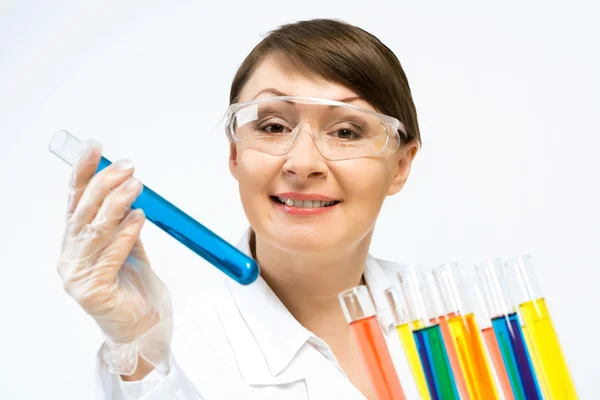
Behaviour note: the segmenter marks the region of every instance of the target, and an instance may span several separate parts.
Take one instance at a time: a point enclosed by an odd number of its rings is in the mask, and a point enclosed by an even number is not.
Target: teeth
[[[277,200],[281,203],[286,205],[290,207],[311,208],[316,208],[330,206],[336,203],[335,201],[329,201],[307,200],[298,200],[288,199],[280,197],[277,197]]]

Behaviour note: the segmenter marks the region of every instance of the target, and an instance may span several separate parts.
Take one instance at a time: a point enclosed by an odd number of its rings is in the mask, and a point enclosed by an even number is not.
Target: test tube
[[[460,399],[459,394],[448,356],[439,324],[434,321],[432,313],[427,308],[424,298],[428,297],[427,287],[423,284],[422,267],[412,265],[397,273],[406,306],[408,316],[419,355],[428,386],[431,398],[435,400],[456,400]]]
[[[526,344],[517,314],[512,309],[508,296],[508,291],[504,280],[501,274],[502,262],[499,258],[488,258],[478,263],[475,267],[477,277],[478,287],[481,291],[484,304],[487,312],[491,317],[492,324],[502,357],[507,370],[514,397],[519,400],[537,400],[543,398],[530,354]]]
[[[147,219],[240,284],[247,285],[255,281],[259,274],[259,267],[255,260],[245,254],[205,227],[146,186],[143,186],[141,193],[132,205],[133,209],[139,208],[143,210]],[[63,130],[55,134],[50,141],[49,150],[72,167],[77,161],[82,142],[67,131]],[[102,156],[96,173],[109,166],[112,162]]]
[[[481,331],[482,335],[488,355],[491,360],[497,379],[497,383],[500,387],[506,400],[516,400],[512,387],[507,368],[492,325],[492,317],[488,312],[479,283],[475,280],[468,280],[467,285],[471,290],[475,316]]]
[[[531,355],[538,370],[541,382],[547,389],[550,399],[570,400],[578,398],[575,386],[573,381],[547,306],[533,271],[530,256],[524,255],[515,258],[507,262],[505,266],[507,285],[513,304],[522,317],[524,330]]]
[[[455,381],[461,400],[471,400],[464,375],[460,363],[457,350],[453,341],[448,324],[448,316],[449,312],[445,310],[445,306],[443,302],[432,271],[422,268],[422,274],[428,295],[424,297],[426,308],[432,317],[430,322],[439,324],[442,335]]]
[[[450,310],[452,316],[448,318],[448,324],[453,341],[456,347],[461,368],[464,374],[468,390],[472,399],[501,399],[496,387],[493,374],[483,345],[483,341],[471,306],[465,292],[464,283],[457,264],[449,263],[436,267],[433,271],[443,301],[447,310]]]
[[[362,284],[339,293],[338,298],[346,319],[359,350],[370,379],[372,386],[378,400],[405,400],[405,395],[390,355],[376,316],[376,312],[367,287]]]
[[[404,299],[401,293],[401,289],[398,284],[385,290],[384,293],[390,307],[396,327],[396,330],[410,367],[412,373],[415,379],[421,400],[430,400],[431,398],[423,369],[413,334],[413,328],[408,316],[408,311],[406,308]]]

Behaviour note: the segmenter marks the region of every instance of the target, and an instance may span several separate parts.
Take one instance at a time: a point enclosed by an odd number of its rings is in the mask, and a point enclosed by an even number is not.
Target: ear
[[[388,190],[388,196],[398,193],[404,186],[408,178],[411,169],[412,163],[419,149],[419,144],[415,139],[406,144],[400,149],[396,158],[396,166],[395,173]]]
[[[236,143],[230,141],[229,167],[230,171],[233,177],[237,180],[238,180],[238,173],[237,152],[237,148]]]

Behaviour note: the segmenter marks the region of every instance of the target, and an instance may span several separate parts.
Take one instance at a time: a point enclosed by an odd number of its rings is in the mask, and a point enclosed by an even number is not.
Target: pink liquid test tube
[[[387,347],[386,342],[376,317],[375,309],[368,290],[366,286],[360,285],[341,292],[338,296],[339,301],[353,336],[358,347],[364,364],[367,369],[373,390],[375,391],[377,400],[406,400],[405,395]]]

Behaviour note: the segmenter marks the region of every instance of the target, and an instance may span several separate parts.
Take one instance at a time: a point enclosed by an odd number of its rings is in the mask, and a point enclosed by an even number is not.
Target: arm
[[[139,367],[132,376],[123,376],[111,373],[104,367],[99,358],[97,359],[96,372],[96,381],[97,385],[96,400],[162,400],[166,399],[181,400],[202,400],[193,385],[179,368],[173,357],[171,357],[170,366],[165,365],[155,369],[147,364]],[[152,369],[147,372],[147,368]]]
[[[121,375],[122,381],[127,382],[132,382],[141,380],[154,370],[154,366],[153,366],[144,359],[138,356],[137,367],[136,371],[132,374],[128,376],[129,375]]]

